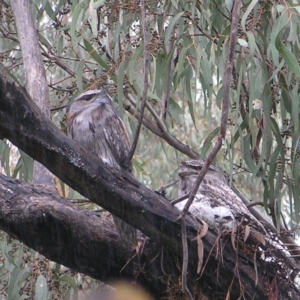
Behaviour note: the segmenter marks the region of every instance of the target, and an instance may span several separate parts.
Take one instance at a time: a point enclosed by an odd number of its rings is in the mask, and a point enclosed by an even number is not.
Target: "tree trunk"
[[[48,90],[48,86],[46,78],[46,74],[38,41],[37,35],[37,31],[34,24],[30,4],[28,0],[13,0],[11,3],[14,15],[23,57],[23,62],[25,77],[25,87],[28,93],[31,98],[45,115],[50,119],[50,108]],[[55,186],[54,176],[41,164],[35,161],[34,166],[33,179],[35,183],[44,184]]]

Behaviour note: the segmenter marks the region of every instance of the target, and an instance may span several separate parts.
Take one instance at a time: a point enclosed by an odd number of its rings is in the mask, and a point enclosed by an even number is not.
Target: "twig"
[[[145,122],[145,115],[143,119],[143,124],[152,132],[163,139],[164,140],[171,146],[182,153],[193,159],[197,159],[199,158],[199,154],[187,145],[181,142],[175,137],[170,134],[165,127],[165,126],[162,121],[151,106],[147,103],[146,102],[146,106],[154,118],[157,123],[157,125],[152,122],[148,120],[150,122]],[[135,101],[131,95],[126,93],[125,94],[126,98],[136,107],[136,105]],[[139,113],[139,109],[134,110],[132,109],[125,109],[127,110],[134,116],[136,116],[137,112]]]
[[[175,180],[172,180],[166,184],[161,186],[157,191],[157,192],[161,192],[170,187],[178,183],[179,180],[177,179],[173,179]]]
[[[41,47],[42,51],[42,55],[46,57],[60,67],[67,73],[75,78],[76,76],[76,72],[74,71],[57,57],[56,55],[48,46],[43,40],[39,34],[40,49]],[[82,77],[83,82],[87,84],[88,83],[90,82],[89,79],[83,76]],[[41,46],[44,46],[47,50],[46,52],[45,49]]]
[[[220,9],[218,5],[215,0],[213,0],[213,1],[215,5],[215,6],[220,13],[222,15],[223,15],[224,18],[230,21],[230,18],[223,13]]]
[[[250,205],[251,203],[233,184],[231,187],[232,189],[238,196],[249,209],[252,214],[262,223],[263,223],[265,228],[276,234],[277,233],[277,229],[274,226],[270,221],[270,219],[266,217],[259,211],[255,208]]]
[[[161,132],[153,122],[145,115],[144,116],[142,122],[144,126],[148,129],[153,133],[156,135],[160,136]],[[139,118],[140,114],[139,110],[137,110],[134,106],[126,105],[125,103],[124,108],[124,109],[130,113],[133,117],[138,118]]]
[[[145,12],[145,1],[141,0],[141,21],[143,34],[144,44],[144,57],[143,55],[144,64],[143,69],[144,67],[144,81],[143,92],[141,102],[140,116],[138,120],[138,122],[135,133],[134,139],[129,152],[127,159],[129,161],[131,160],[134,154],[136,148],[142,124],[145,107],[147,99],[148,83],[148,67],[149,61],[148,54],[147,33],[146,21]]]
[[[187,286],[187,276],[188,256],[188,248],[187,241],[186,224],[184,216],[181,220],[181,232],[182,238],[183,254],[182,273],[182,288],[189,300],[193,300],[193,298]]]
[[[264,206],[264,202],[260,201],[255,201],[251,202],[251,203],[246,205],[247,207],[248,208],[258,205]]]
[[[182,196],[171,201],[169,202],[173,205],[174,205],[180,202],[181,202],[189,197],[189,194],[186,194]]]
[[[154,118],[157,123],[157,125],[162,132],[168,131],[165,125],[159,117],[155,110],[154,110],[150,104],[146,102],[146,107]],[[137,107],[137,104],[134,98],[129,94],[125,94],[126,98],[136,107]],[[139,109],[136,110],[140,111]],[[134,89],[133,86],[132,88]]]

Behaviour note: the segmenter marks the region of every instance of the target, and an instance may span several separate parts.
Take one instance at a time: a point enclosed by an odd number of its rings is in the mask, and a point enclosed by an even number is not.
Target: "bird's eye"
[[[85,99],[81,100],[85,103],[90,101],[88,99]]]

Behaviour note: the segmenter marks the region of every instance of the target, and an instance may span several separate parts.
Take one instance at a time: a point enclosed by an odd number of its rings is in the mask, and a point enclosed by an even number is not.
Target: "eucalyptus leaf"
[[[46,279],[43,275],[39,275],[36,282],[35,287],[35,291],[34,300],[43,300],[47,299],[48,295],[48,288]]]
[[[82,78],[84,66],[85,63],[84,60],[80,60],[80,61],[77,66],[76,73],[77,89],[78,87],[79,92],[83,93],[83,85]]]
[[[87,51],[92,58],[100,65],[105,69],[109,69],[108,65],[105,62],[92,46],[85,38],[84,40],[84,44],[86,48]]]

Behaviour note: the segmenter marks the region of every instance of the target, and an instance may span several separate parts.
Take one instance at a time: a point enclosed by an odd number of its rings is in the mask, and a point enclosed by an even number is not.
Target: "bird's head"
[[[79,110],[91,108],[93,109],[105,104],[112,105],[112,100],[106,89],[101,89],[103,90],[90,90],[86,92],[85,92],[75,99],[73,103],[70,106],[69,111],[70,113],[75,112]]]
[[[182,161],[179,168],[178,174],[180,178],[188,178],[196,180],[200,172],[204,165],[204,160],[191,160],[187,161]],[[227,181],[223,173],[217,168],[213,165],[210,165],[205,176],[205,181],[209,181],[213,182],[218,181],[218,182],[223,184],[227,184]]]
[[[68,113],[72,113],[87,109],[94,109],[102,105],[106,105],[107,104],[112,106],[112,99],[107,90],[105,89],[101,89],[103,90],[90,90],[83,93],[79,96],[72,102],[65,105],[59,106],[51,109],[51,111],[55,111],[61,109],[66,108]]]

